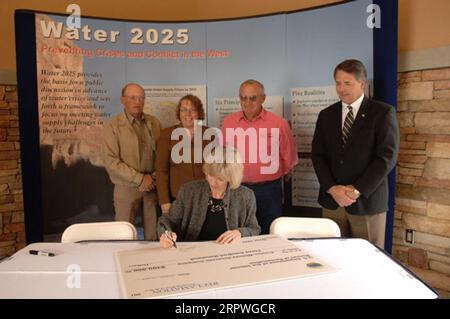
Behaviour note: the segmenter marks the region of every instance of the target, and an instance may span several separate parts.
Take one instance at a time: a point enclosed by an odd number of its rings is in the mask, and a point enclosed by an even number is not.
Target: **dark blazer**
[[[342,103],[338,102],[326,108],[319,113],[312,144],[312,162],[320,184],[320,188],[318,202],[326,209],[336,209],[338,205],[331,195],[327,193],[328,189],[335,185],[352,185],[362,193],[355,203],[345,208],[348,213],[359,215],[368,215],[386,211],[388,207],[388,175],[396,163],[399,146],[399,131],[395,109],[390,105],[364,97],[363,101],[356,117],[345,147],[342,147]]]

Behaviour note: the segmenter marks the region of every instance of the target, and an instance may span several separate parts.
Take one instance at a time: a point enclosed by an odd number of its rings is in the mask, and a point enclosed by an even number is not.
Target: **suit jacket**
[[[312,144],[312,159],[314,168],[320,184],[320,188],[318,202],[327,209],[336,209],[338,205],[331,195],[327,193],[328,189],[335,185],[352,185],[362,193],[355,203],[345,208],[348,213],[359,215],[368,215],[386,211],[388,207],[388,175],[396,163],[399,145],[399,131],[395,109],[390,105],[364,97],[362,103],[350,132],[346,145],[342,148],[342,103],[338,102],[326,108],[319,113]]]
[[[159,219],[159,223],[163,223],[167,229],[177,232],[178,240],[185,241],[196,241],[201,231],[206,218],[208,203],[210,196],[210,188],[207,180],[198,180],[187,183],[181,186],[177,198],[173,203],[168,213],[162,215]],[[242,185],[235,189],[227,189],[223,198],[226,223],[228,230],[238,229],[243,237],[260,235],[260,227],[256,218],[256,200],[253,191]],[[158,238],[165,231],[158,226]]]
[[[142,181],[144,174],[153,172],[140,172],[139,169],[140,158],[138,140],[136,133],[126,116],[125,111],[113,117],[104,127],[103,132],[103,150],[102,150],[105,167],[113,183],[133,187],[138,187]],[[161,130],[161,126],[158,119],[148,114],[143,113],[146,125],[154,142],[158,140]]]

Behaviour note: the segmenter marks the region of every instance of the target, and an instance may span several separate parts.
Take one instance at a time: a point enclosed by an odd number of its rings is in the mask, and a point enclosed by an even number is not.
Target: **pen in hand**
[[[161,227],[164,229],[164,233],[166,237],[170,240],[175,248],[177,248],[176,241],[172,238],[171,233],[163,223],[160,223]]]
[[[172,242],[174,247],[177,248],[176,241],[171,237],[171,233],[167,230],[165,232],[166,237]]]

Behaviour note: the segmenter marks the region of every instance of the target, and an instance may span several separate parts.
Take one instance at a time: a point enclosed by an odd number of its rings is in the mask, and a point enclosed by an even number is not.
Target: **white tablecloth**
[[[286,280],[228,288],[213,289],[201,292],[185,294],[176,298],[259,298],[266,299],[289,298],[437,298],[436,293],[373,245],[363,239],[317,239],[295,241],[296,245],[307,250],[336,268],[337,272]],[[29,245],[9,258],[0,262],[0,298],[120,298],[118,276],[116,272],[113,252],[160,244],[153,242],[90,242],[73,244],[51,243],[37,243]],[[30,249],[55,252],[55,257],[38,256],[29,254]],[[73,271],[81,271],[79,286],[72,279]]]

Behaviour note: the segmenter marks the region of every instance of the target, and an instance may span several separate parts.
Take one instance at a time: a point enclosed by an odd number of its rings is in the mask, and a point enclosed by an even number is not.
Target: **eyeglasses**
[[[197,110],[195,109],[188,109],[180,108],[180,113],[197,113]]]
[[[240,100],[243,101],[248,101],[255,102],[258,96],[239,96]]]
[[[145,100],[145,96],[123,96],[126,97],[136,102],[141,102]]]

